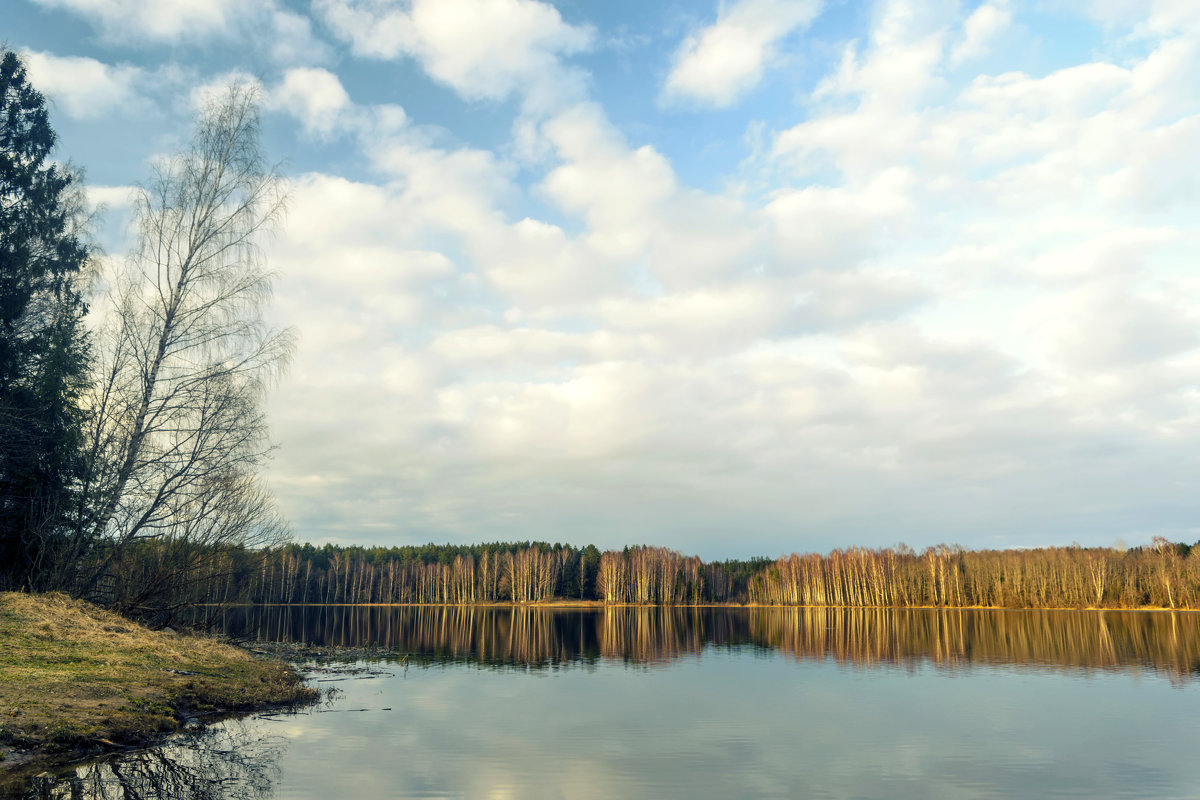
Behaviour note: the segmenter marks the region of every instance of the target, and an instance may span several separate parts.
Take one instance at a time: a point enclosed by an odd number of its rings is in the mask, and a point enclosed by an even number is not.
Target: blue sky
[[[206,91],[234,80],[261,84],[267,157],[283,164],[292,192],[288,219],[264,251],[278,275],[272,318],[299,331],[300,350],[269,405],[277,452],[268,477],[300,540],[395,544],[506,539],[661,544],[713,558],[898,543],[988,547],[1196,540],[1200,472],[1199,227],[1200,5],[1190,0],[747,0],[656,3],[513,0],[8,0],[1,33],[50,99],[62,157],[81,165],[104,214],[99,234],[109,264],[121,260],[130,187],[146,176],[152,159],[178,148]]]

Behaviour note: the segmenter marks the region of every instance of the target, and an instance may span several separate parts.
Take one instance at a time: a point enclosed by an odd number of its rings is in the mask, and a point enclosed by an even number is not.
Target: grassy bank
[[[183,726],[190,718],[310,701],[316,697],[315,691],[303,685],[293,669],[277,661],[257,660],[244,651],[207,638],[152,631],[119,616],[59,594],[41,595],[5,593],[0,594],[0,773],[31,762],[143,743]]]

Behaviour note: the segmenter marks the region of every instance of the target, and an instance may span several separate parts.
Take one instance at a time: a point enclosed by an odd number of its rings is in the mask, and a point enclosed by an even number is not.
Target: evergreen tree
[[[82,233],[86,218],[78,174],[48,160],[56,141],[43,96],[28,82],[24,65],[16,54],[0,47],[0,587],[48,588],[67,581],[62,566],[63,531],[70,527],[72,499],[81,467],[80,449],[83,412],[78,401],[87,381],[88,343],[82,320],[87,310],[78,286],[91,253]]]

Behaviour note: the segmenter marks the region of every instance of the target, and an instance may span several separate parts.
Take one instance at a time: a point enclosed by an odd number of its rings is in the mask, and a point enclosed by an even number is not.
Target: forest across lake
[[[1151,546],[1128,548],[1046,548],[1015,550],[969,550],[943,545],[916,552],[904,546],[876,549],[857,547],[829,552],[709,562],[661,547],[637,546],[614,550],[539,542],[381,547],[291,545],[255,550],[236,548],[191,548],[175,543],[148,542],[131,551],[114,570],[101,601],[124,608],[195,603],[541,603],[568,600],[589,600],[607,604],[691,605],[710,604],[881,607],[1110,608],[1194,609],[1200,607],[1200,547],[1158,539]]]

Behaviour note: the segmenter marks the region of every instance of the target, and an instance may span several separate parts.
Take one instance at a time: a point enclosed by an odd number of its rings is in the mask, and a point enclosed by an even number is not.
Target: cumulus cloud
[[[894,167],[882,171],[862,187],[831,187],[816,185],[778,190],[764,210],[774,223],[776,240],[782,254],[822,268],[846,267],[872,253],[880,243],[878,236],[885,224],[901,222],[914,212],[916,175],[910,168]]]
[[[404,6],[384,0],[317,0],[316,7],[335,34],[350,44],[357,55],[372,58],[391,59],[403,56],[415,57],[433,78],[474,99],[502,99],[515,91],[528,92],[543,86],[549,78],[562,79],[556,60],[561,56],[579,52],[591,46],[591,31],[566,24],[554,6],[534,0],[415,0]]]
[[[564,104],[518,125],[522,152],[538,154],[517,164],[501,152],[438,143],[399,111],[389,127],[381,110],[354,105],[332,73],[288,73],[272,96],[314,133],[350,119],[377,177],[366,183],[316,173],[299,181],[288,229],[273,259],[291,278],[281,288],[280,309],[306,331],[305,348],[274,409],[287,466],[276,471],[286,504],[327,535],[348,538],[403,522],[419,538],[572,534],[610,544],[636,538],[718,548],[739,518],[766,526],[827,525],[842,533],[776,548],[835,545],[838,535],[876,544],[962,539],[1004,544],[1123,535],[1116,520],[1097,526],[1096,515],[1115,508],[1153,510],[1162,490],[1113,468],[1115,457],[1149,471],[1184,456],[1176,442],[1192,441],[1189,389],[1200,373],[1194,334],[1200,287],[1185,278],[1195,237],[1172,213],[1190,208],[1188,159],[1175,159],[1200,111],[1184,84],[1194,53],[1179,41],[1164,39],[1139,61],[1085,63],[1041,74],[1014,70],[952,80],[1004,27],[945,8],[934,14],[895,0],[881,4],[861,45],[852,45],[810,97],[803,121],[775,132],[770,155],[778,183],[758,199],[689,187],[666,152],[619,129],[594,100]],[[466,97],[498,97],[517,88],[516,71],[497,83],[477,83],[468,69],[442,73]],[[362,53],[435,60],[402,37],[358,42]],[[511,212],[525,191],[547,204],[548,214]],[[412,35],[417,5],[398,21]]]
[[[1184,528],[1191,495],[1168,488],[1159,476],[1200,477],[1195,385],[1200,379],[1195,211],[1200,162],[1189,155],[1200,129],[1200,102],[1193,88],[1200,50],[1186,4],[1093,4],[1090,18],[1134,23],[1100,31],[1125,57],[1093,56],[1046,70],[1000,45],[1028,22],[1020,4],[880,1],[842,39],[807,42],[836,58],[809,93],[762,126],[764,184],[753,191],[712,174],[703,186],[672,136],[636,122],[578,69],[605,56],[586,52],[601,36],[535,0],[461,1],[319,0],[316,14],[369,72],[379,59],[411,58],[440,85],[423,87],[468,116],[486,105],[487,125],[512,123],[510,142],[475,129],[432,126],[427,98],[396,94],[405,107],[358,98],[350,69],[281,54],[261,85],[273,137],[291,125],[306,171],[294,178],[287,222],[265,254],[279,276],[273,314],[300,329],[302,349],[269,409],[280,448],[271,478],[301,538],[392,541],[527,538],[660,542],[717,557],[856,543],[1032,544],[1138,538],[1127,520],[1145,519],[1142,532]],[[643,100],[732,108],[819,13],[818,4],[745,0],[728,4],[678,48],[667,84],[642,90]],[[91,118],[134,101],[148,70],[34,53],[30,72],[69,115]],[[187,13],[198,35],[238,37],[250,13],[216,2],[129,25],[157,41],[185,41]],[[101,25],[121,26],[133,3],[56,0]],[[196,104],[232,80],[255,81],[239,61],[190,92]],[[269,3],[266,10],[301,42],[312,30],[304,16]],[[119,208],[124,189],[99,186],[90,196]]]
[[[224,73],[208,77],[204,82],[193,85],[188,94],[188,105],[191,112],[198,112],[211,105],[218,102],[229,90],[233,86],[245,87],[261,94],[265,91],[260,81],[256,76],[238,69],[234,69]]]
[[[809,25],[821,10],[820,0],[738,0],[720,8],[716,22],[689,35],[675,52],[671,69],[664,84],[662,95],[664,101],[680,100],[713,107],[728,107],[759,83],[767,66],[776,55],[779,42],[797,29]]]
[[[225,30],[234,15],[234,9],[241,4],[234,0],[182,0],[166,3],[143,0],[34,0],[44,7],[69,10],[91,20],[110,36],[124,40],[137,34],[161,40],[172,40],[197,35],[207,35]]]
[[[322,60],[326,57],[326,47],[315,38],[308,18],[281,7],[277,0],[247,3],[236,0],[172,0],[168,2],[153,0],[32,0],[45,8],[72,12],[90,21],[111,42],[140,45],[150,42],[174,43],[236,37],[269,42],[267,51],[277,63],[303,63]]]
[[[135,188],[131,186],[111,186],[87,185],[86,190],[88,202],[94,206],[100,206],[110,209],[122,209],[132,205],[135,195]]]
[[[1150,0],[1146,3],[1135,0],[1091,0],[1081,5],[1093,18],[1111,28],[1120,30],[1124,34],[1132,30],[1134,35],[1154,37],[1179,34],[1195,35],[1200,33],[1200,8],[1187,0]]]
[[[1026,318],[1056,357],[1056,363],[1073,372],[1120,372],[1133,367],[1142,368],[1192,350],[1200,343],[1197,312],[1179,305],[1167,297],[1141,292],[1127,280],[1089,282],[1078,288],[1035,301],[1026,309]]]
[[[142,69],[128,65],[110,65],[88,57],[61,57],[48,53],[31,51],[22,54],[32,83],[57,106],[70,116],[79,119],[93,119],[120,111],[128,111],[128,107],[138,99],[138,85],[145,77]]]
[[[328,136],[338,128],[348,123],[346,116],[352,106],[351,100],[337,76],[327,70],[318,68],[294,68],[286,72],[281,83],[270,94],[269,103],[272,107],[290,113],[300,121],[307,132],[322,136]]]
[[[308,17],[268,3],[258,9],[259,17],[249,14],[244,18],[240,29],[243,34],[250,33],[254,42],[262,41],[262,26],[269,32],[266,37],[270,43],[270,55],[273,62],[281,65],[322,63],[330,60],[330,47],[314,33],[312,23]]]
[[[1012,17],[1007,0],[988,0],[976,8],[965,21],[962,27],[962,38],[953,48],[950,55],[951,64],[957,65],[974,58],[980,57],[986,54],[996,38],[1008,28],[1012,21]]]

